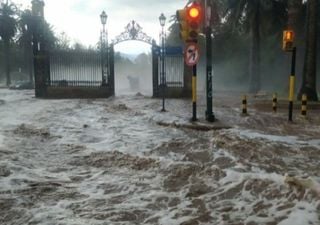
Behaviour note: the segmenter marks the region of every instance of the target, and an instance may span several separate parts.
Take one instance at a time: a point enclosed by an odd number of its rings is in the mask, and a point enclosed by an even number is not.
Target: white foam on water
[[[223,184],[235,182],[240,182],[248,179],[252,179],[269,180],[274,182],[279,185],[283,185],[284,183],[284,176],[276,173],[267,173],[264,171],[257,168],[252,172],[240,172],[228,169],[225,170],[226,174],[226,177],[222,178],[219,182]]]
[[[302,143],[304,142],[298,141],[298,137],[294,136],[283,136],[275,135],[263,134],[256,131],[246,130],[240,129],[242,130],[234,129],[229,130],[232,131],[237,134],[241,137],[244,137],[252,139],[259,138],[265,139],[272,142],[278,142],[288,144],[293,144]]]
[[[277,225],[297,225],[308,224],[312,224],[317,225],[315,224],[320,224],[319,215],[319,213],[316,207],[315,208],[315,203],[310,203],[302,201],[298,202],[292,210],[292,211],[288,216],[288,218],[282,221]]]
[[[4,135],[0,134],[0,148],[4,145],[4,141],[5,139]]]
[[[265,171],[256,164],[250,168],[249,172],[242,172],[238,169],[249,169],[238,161],[235,167],[221,170],[226,176],[217,181],[210,175],[191,175],[187,184],[182,186],[180,190],[170,192],[165,189],[164,182],[171,174],[169,168],[176,166],[207,166],[184,160],[184,153],[169,152],[159,156],[156,151],[153,155],[149,152],[173,140],[178,140],[188,144],[192,152],[209,150],[214,159],[220,157],[228,157],[235,162],[238,157],[223,149],[217,149],[212,146],[193,146],[193,131],[180,130],[173,127],[161,127],[155,123],[162,120],[168,123],[188,123],[189,115],[185,101],[179,105],[174,104],[180,101],[173,100],[170,113],[161,113],[148,106],[153,104],[158,105],[158,100],[125,96],[104,100],[40,100],[21,94],[26,92],[8,92],[0,90],[0,97],[6,101],[0,108],[0,123],[8,132],[0,131],[0,148],[16,145],[9,153],[0,158],[0,165],[6,167],[11,173],[8,177],[0,177],[0,190],[13,190],[27,188],[30,182],[56,182],[62,185],[57,187],[58,191],[74,191],[80,197],[74,198],[56,199],[54,193],[50,193],[29,209],[25,209],[35,223],[48,225],[61,223],[71,225],[104,224],[118,224],[131,225],[132,221],[114,222],[123,213],[138,210],[146,212],[148,216],[141,224],[145,224],[148,219],[159,217],[157,224],[168,225],[178,225],[191,220],[197,216],[198,209],[190,206],[194,199],[202,200],[213,218],[219,218],[221,213],[214,207],[232,202],[234,211],[230,211],[230,217],[235,220],[239,218],[247,222],[254,221],[259,224],[272,222],[273,217],[289,216],[278,224],[280,225],[319,224],[316,208],[317,202],[304,200],[294,203],[295,207],[278,212],[277,207],[288,200],[286,195],[269,200],[244,188],[238,191],[233,199],[224,198],[222,194],[244,182],[258,180],[270,181],[278,192],[285,188],[283,174]],[[136,157],[146,157],[154,159],[160,166],[155,169],[135,170],[121,166],[88,165],[80,161],[96,152],[108,152],[117,151]],[[316,139],[307,141],[303,141],[294,136],[282,136],[263,134],[255,131],[236,128],[220,132],[246,139],[259,139],[289,145],[300,145],[319,146],[320,141]],[[50,136],[47,140],[40,137],[23,137],[12,135],[12,131],[23,123],[39,129],[45,128],[50,131]],[[191,179],[202,179],[203,183],[213,189],[197,197],[187,197],[191,184]],[[265,209],[266,218],[250,214],[259,201],[271,206]],[[12,198],[23,203],[29,201],[28,197],[10,193],[0,198]],[[93,216],[109,212],[111,216],[99,221]],[[176,205],[169,207],[168,202],[176,197],[179,201]],[[213,134],[209,133],[201,136],[210,142]],[[220,219],[207,224],[228,224]],[[129,109],[115,110],[120,104],[125,104]],[[180,105],[185,113],[174,115]],[[82,148],[74,150],[72,146],[68,150],[67,145],[77,145]],[[20,142],[35,145],[35,149],[29,148]],[[190,210],[190,214],[181,216],[181,212]],[[220,169],[216,165],[210,165],[210,168]],[[80,212],[73,211],[71,206],[76,207]],[[163,205],[158,204],[163,197]],[[68,164],[76,161],[76,165]],[[103,203],[95,205],[95,201]]]

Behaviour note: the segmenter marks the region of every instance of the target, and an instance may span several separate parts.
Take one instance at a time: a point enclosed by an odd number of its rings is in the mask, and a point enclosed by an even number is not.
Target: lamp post
[[[103,28],[100,35],[101,49],[101,57],[102,75],[102,86],[106,85],[106,73],[108,77],[108,48],[108,41],[107,32],[105,28],[105,27],[107,20],[107,14],[103,10],[100,16],[101,23],[103,27]],[[105,58],[105,51],[106,49],[107,66],[107,70],[105,70],[106,65]]]
[[[165,108],[165,85],[166,81],[165,74],[165,34],[164,29],[166,18],[162,12],[159,18],[159,21],[162,28],[161,35],[161,52],[160,56],[161,64],[161,74],[160,72],[161,77],[162,95],[162,110],[160,111],[164,112],[166,111]]]

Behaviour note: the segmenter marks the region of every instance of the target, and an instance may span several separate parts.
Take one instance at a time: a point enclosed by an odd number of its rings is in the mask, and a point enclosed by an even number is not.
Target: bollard
[[[274,113],[278,112],[277,111],[277,93],[275,93],[273,94],[273,98],[272,103],[273,101],[272,108]]]
[[[305,94],[303,94],[302,97],[301,113],[301,115],[305,117],[307,114],[307,95]]]
[[[242,114],[246,115],[247,113],[247,96],[245,95],[243,95],[242,102]]]

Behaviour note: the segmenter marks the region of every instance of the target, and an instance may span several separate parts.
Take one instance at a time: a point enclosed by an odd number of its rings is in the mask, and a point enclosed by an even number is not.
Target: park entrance
[[[115,95],[115,89],[120,88],[121,82],[126,82],[133,89],[146,84],[149,79],[150,91],[150,95],[157,98],[163,96],[175,98],[187,97],[191,97],[191,74],[187,73],[183,60],[183,52],[181,47],[166,47],[162,49],[152,38],[144,33],[140,25],[132,20],[125,28],[125,30],[112,41],[110,45],[103,43],[101,38],[101,46],[100,50],[64,50],[46,51],[44,46],[35,39],[33,44],[34,58],[35,88],[36,97],[51,98],[106,98]],[[126,80],[120,81],[117,88],[115,80],[122,75],[115,72],[115,55],[114,46],[123,42],[132,40],[145,42],[150,45],[151,50],[150,69],[148,74],[144,77],[139,74],[125,74]],[[146,68],[149,65],[145,64]]]
[[[151,48],[151,57],[146,55],[143,73],[138,70],[133,72],[132,74],[119,74],[114,69],[115,58],[114,51],[110,55],[110,68],[112,68],[113,75],[116,81],[115,91],[116,90],[126,83],[131,91],[142,90],[150,90],[150,94],[154,97],[162,97],[162,95],[175,98],[188,97],[191,95],[190,78],[186,76],[183,58],[183,52],[181,47],[170,47],[168,46],[164,48],[164,53],[160,46],[156,44],[156,41],[142,31],[142,27],[135,21],[131,21],[125,28],[125,30],[112,41],[111,48],[120,43],[127,41],[140,41],[149,44]],[[163,53],[164,64],[163,73],[161,69],[162,63],[161,53]],[[145,86],[151,85],[153,86],[149,88]],[[150,72],[145,72],[149,70]],[[150,66],[151,72],[149,69]]]

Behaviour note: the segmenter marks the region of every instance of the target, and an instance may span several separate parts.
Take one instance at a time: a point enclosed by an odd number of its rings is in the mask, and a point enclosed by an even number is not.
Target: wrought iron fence
[[[102,82],[102,72],[101,53],[96,51],[80,50],[60,50],[50,52],[50,77],[47,81],[47,86],[58,87],[65,87],[69,86],[74,87],[94,87],[101,86]],[[106,84],[107,84],[109,79],[106,79]]]
[[[184,72],[183,67],[184,69],[184,63],[182,55],[166,55],[165,58],[165,83],[167,87],[182,88],[184,87]],[[159,72],[158,81],[160,85],[161,83],[161,75]],[[160,69],[160,64],[161,62],[159,58],[158,65]]]
[[[178,46],[179,47],[173,46],[167,46],[165,49],[165,61],[164,59],[165,67],[165,74],[164,72],[165,80],[164,84],[166,88],[165,91],[162,88],[161,66],[161,62],[160,55],[161,51],[160,47],[153,43],[152,48],[153,85],[153,97],[159,97],[165,92],[166,97],[189,97],[191,92],[190,90],[190,84],[189,86],[190,81],[186,74],[184,62],[184,57],[182,47]]]

